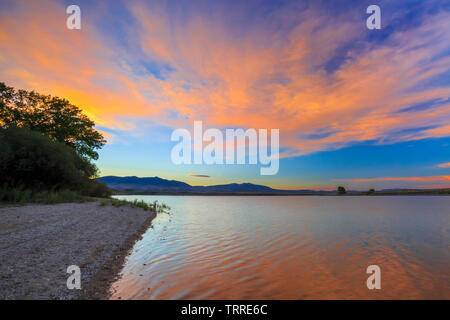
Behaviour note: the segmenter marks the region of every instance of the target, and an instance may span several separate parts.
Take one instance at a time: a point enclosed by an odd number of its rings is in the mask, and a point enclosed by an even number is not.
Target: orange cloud
[[[330,60],[338,46],[354,38],[355,32],[351,22],[332,23],[314,12],[306,12],[297,26],[284,36],[289,40],[280,42],[281,34],[268,35],[258,30],[246,30],[237,40],[229,34],[226,26],[219,21],[209,21],[201,16],[196,16],[184,24],[174,25],[160,10],[137,5],[133,11],[143,30],[140,35],[140,42],[148,57],[168,62],[179,72],[165,82],[162,93],[168,102],[160,104],[160,109],[176,109],[189,120],[169,121],[174,126],[186,126],[194,119],[202,119],[210,126],[227,127],[280,128],[283,146],[292,148],[288,156],[341,147],[356,141],[373,140],[394,142],[419,138],[449,136],[450,132],[444,125],[450,120],[450,103],[444,104],[430,112],[395,113],[408,106],[437,97],[444,99],[450,96],[450,88],[436,88],[410,93],[405,92],[427,78],[437,75],[450,66],[450,57],[431,61],[428,57],[443,51],[450,38],[448,34],[442,31],[442,26],[450,26],[448,15],[432,16],[427,24],[416,30],[397,34],[386,44],[371,46],[356,54],[333,76],[325,74],[323,70],[310,71]],[[325,128],[334,134],[318,139],[305,139],[300,136],[312,135]],[[417,127],[431,128],[418,134],[406,130]],[[183,88],[183,79],[190,79],[188,88]],[[432,42],[424,36],[431,33]],[[404,130],[402,134],[391,134]]]
[[[425,182],[449,182],[450,180],[450,176],[426,176],[424,177],[393,177],[371,178],[349,179],[336,179],[336,181],[362,182],[384,181],[404,181]]]
[[[105,45],[100,34],[87,25],[80,30],[68,30],[65,26],[65,7],[53,1],[44,0],[42,1],[17,1],[17,12],[10,14],[6,12],[0,13],[0,49],[3,58],[0,62],[0,70],[2,70],[3,80],[20,88],[34,89],[43,92],[67,98],[73,103],[79,106],[99,124],[112,127],[116,126],[123,129],[133,127],[133,123],[125,123],[119,120],[119,116],[127,116],[131,114],[135,116],[146,116],[156,113],[137,88],[138,84],[128,78],[126,69],[119,66],[112,61],[118,57],[113,48]]]
[[[132,48],[120,48],[94,27],[97,16],[93,12],[80,31],[68,30],[64,26],[65,8],[51,0],[19,2],[13,15],[6,12],[0,13],[0,69],[7,84],[62,96],[81,107],[101,125],[126,130],[136,130],[133,118],[148,119],[155,123],[172,127],[190,127],[194,120],[202,120],[210,127],[280,128],[281,146],[288,149],[281,156],[293,156],[324,150],[336,149],[358,141],[376,140],[382,143],[433,137],[450,136],[450,103],[444,103],[432,109],[413,112],[398,112],[405,108],[432,99],[449,99],[450,91],[448,87],[425,88],[419,91],[411,89],[450,68],[450,57],[444,54],[450,42],[450,21],[448,12],[430,16],[419,28],[394,33],[383,43],[368,43],[357,51],[352,51],[335,73],[328,73],[323,66],[336,55],[337,48],[358,40],[361,32],[350,19],[337,20],[315,9],[292,15],[289,8],[275,12],[271,18],[275,21],[289,21],[294,27],[270,33],[254,24],[236,34],[222,14],[216,13],[213,18],[193,13],[182,19],[175,19],[159,4],[148,6],[133,2],[129,9],[136,21],[128,30]],[[141,61],[171,66],[171,71],[158,78],[145,71]],[[425,128],[417,133],[409,128]]]
[[[450,162],[446,163],[443,163],[438,165],[438,167],[443,168],[450,168]]]

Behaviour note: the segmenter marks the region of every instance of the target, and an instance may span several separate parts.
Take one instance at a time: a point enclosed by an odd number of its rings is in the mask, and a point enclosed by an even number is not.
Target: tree
[[[373,189],[368,189],[370,190],[366,193],[369,194],[374,194],[375,192],[376,191],[372,188]]]
[[[80,156],[76,151],[62,143],[53,140],[39,133],[24,128],[10,127],[6,129],[0,129],[0,144],[2,148],[1,154],[0,173],[2,184],[8,187],[24,187],[34,189],[66,189],[79,190],[88,179],[96,174],[97,168],[85,158]]]
[[[340,186],[338,186],[337,191],[339,195],[342,195],[346,194],[346,189],[344,187]]]
[[[5,129],[0,128],[0,187],[34,190],[72,190],[88,196],[96,196],[103,197],[111,195],[109,189],[103,184],[91,178],[97,174],[97,168],[85,157],[81,156],[72,148],[60,142],[55,141],[39,133],[25,128],[10,127]]]
[[[106,142],[102,134],[94,129],[95,123],[82,113],[80,109],[65,99],[48,95],[43,95],[33,91],[19,90],[6,86],[5,83],[0,82],[0,126],[4,128],[15,127],[21,127],[40,132],[45,135],[54,140],[65,144],[75,149],[80,156],[95,160],[99,159],[96,150],[102,147]]]

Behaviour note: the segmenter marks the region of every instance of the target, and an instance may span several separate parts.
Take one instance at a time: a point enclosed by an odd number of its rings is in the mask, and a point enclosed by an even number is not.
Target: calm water
[[[273,196],[269,197],[195,196],[120,196],[122,198],[164,202],[172,207],[171,215],[159,215],[141,240],[137,243],[122,272],[123,277],[113,285],[113,299],[351,299],[406,299],[425,298],[450,299],[450,197],[441,196],[365,197]],[[374,263],[381,268],[381,290],[368,291],[366,268]]]

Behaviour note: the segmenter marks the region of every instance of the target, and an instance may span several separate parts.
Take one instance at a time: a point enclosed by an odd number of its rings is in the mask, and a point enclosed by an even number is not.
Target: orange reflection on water
[[[141,241],[137,243],[122,272],[122,278],[113,285],[112,299],[450,299],[449,272],[449,197],[195,197],[157,196],[158,200],[169,204],[173,209],[170,219],[162,217],[156,219],[153,229],[148,230]],[[368,290],[366,268],[373,264],[380,265],[382,290]],[[154,201],[154,196],[142,196],[143,200]]]

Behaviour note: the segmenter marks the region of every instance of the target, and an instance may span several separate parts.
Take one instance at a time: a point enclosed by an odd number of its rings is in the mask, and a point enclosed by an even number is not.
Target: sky
[[[17,88],[29,89],[66,98],[94,120],[108,142],[99,153],[97,164],[102,175],[137,176],[153,176],[184,181],[193,185],[251,182],[284,189],[335,189],[339,184],[351,189],[427,188],[450,187],[450,31],[450,3],[443,1],[321,1],[195,1],[59,1],[55,0],[23,1],[0,0],[0,81]],[[260,175],[260,165],[239,165],[173,164],[170,153],[176,143],[169,138],[176,128],[192,129],[194,121],[202,121],[205,128],[280,129],[280,168],[276,175]],[[68,30],[66,8],[73,3],[81,8],[81,30]],[[373,3],[381,7],[381,29],[368,30],[366,8]]]

